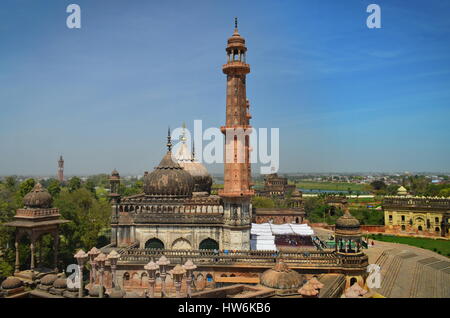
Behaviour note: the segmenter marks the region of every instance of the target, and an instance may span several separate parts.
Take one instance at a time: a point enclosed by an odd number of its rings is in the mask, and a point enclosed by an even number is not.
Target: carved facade
[[[388,196],[383,201],[383,207],[385,219],[385,233],[416,235],[439,237],[450,237],[450,199],[446,198],[430,197],[396,196]]]

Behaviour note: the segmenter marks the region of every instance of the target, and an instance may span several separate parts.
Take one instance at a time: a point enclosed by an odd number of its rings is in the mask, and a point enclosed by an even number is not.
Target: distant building
[[[450,209],[450,199],[446,198],[430,197],[416,197],[401,195],[403,196],[389,196],[384,198],[383,205],[385,220],[385,233],[420,235],[438,237],[450,237],[449,227]]]
[[[270,197],[274,196],[280,198],[285,198],[289,194],[293,192],[297,186],[288,184],[287,178],[278,176],[277,172],[272,174],[268,174],[264,179],[265,184],[263,189],[257,191],[257,195],[261,196]]]

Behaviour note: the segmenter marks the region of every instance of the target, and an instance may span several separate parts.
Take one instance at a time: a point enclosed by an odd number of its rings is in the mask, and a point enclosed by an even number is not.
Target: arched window
[[[402,231],[405,231],[405,225],[402,225],[401,228]]]
[[[354,277],[352,277],[350,281],[350,286],[353,286],[356,282],[357,284],[357,279]]]
[[[207,274],[206,279],[208,283],[213,282],[213,276],[211,274]]]
[[[217,241],[216,241],[212,239],[208,238],[201,241],[201,243],[199,245],[199,249],[217,250],[219,249],[219,245]]]
[[[145,244],[145,248],[150,249],[164,249],[164,243],[160,240],[156,238],[155,238],[148,240]]]
[[[436,227],[435,230],[436,232],[440,232],[440,228],[438,227]]]
[[[418,230],[421,231],[423,230],[422,226],[418,226]]]
[[[125,272],[123,276],[123,280],[125,281],[129,281],[130,279],[130,274],[127,272]]]
[[[178,238],[173,242],[172,247],[173,250],[191,250],[192,248],[191,243],[187,240],[183,238]]]

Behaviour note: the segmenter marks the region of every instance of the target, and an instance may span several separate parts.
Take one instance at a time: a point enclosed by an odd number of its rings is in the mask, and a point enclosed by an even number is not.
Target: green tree
[[[20,184],[19,189],[19,193],[22,198],[28,193],[32,190],[36,183],[34,179],[30,178]]]
[[[96,193],[95,186],[96,188],[94,181],[92,179],[88,179],[84,184],[83,186],[89,191],[95,195],[96,195]]]
[[[391,195],[396,195],[399,187],[400,186],[393,184],[389,185],[388,185],[386,189],[386,194]]]
[[[445,188],[439,191],[439,196],[448,197],[450,197],[450,186],[449,188]]]
[[[55,179],[51,179],[47,188],[48,192],[52,195],[53,198],[56,198],[59,194],[61,190],[60,182],[59,181]]]
[[[72,177],[69,181],[68,186],[69,192],[73,192],[81,188],[81,179],[77,177]]]
[[[273,208],[275,207],[275,203],[271,198],[261,197],[256,196],[252,198],[252,206],[256,208]]]
[[[80,248],[88,250],[95,246],[100,247],[99,242],[100,237],[104,235],[104,231],[109,228],[109,221],[111,208],[108,202],[104,200],[98,201],[91,192],[84,188],[80,188],[72,191],[63,188],[58,198],[54,201],[54,206],[59,208],[62,217],[72,222],[61,225],[61,235],[62,235],[60,252],[65,263],[73,262],[73,255],[76,250]]]
[[[16,178],[12,176],[8,176],[7,178],[6,176],[4,183],[7,189],[9,189],[11,191],[16,191],[17,187],[17,180]]]
[[[7,182],[0,184],[0,281],[13,274],[13,266],[15,259],[15,255],[13,247],[14,245],[14,230],[15,229],[1,225],[5,222],[11,221],[15,215],[15,211],[19,206],[19,200],[17,200],[18,193],[18,189],[12,189],[16,186],[11,187],[11,183]]]

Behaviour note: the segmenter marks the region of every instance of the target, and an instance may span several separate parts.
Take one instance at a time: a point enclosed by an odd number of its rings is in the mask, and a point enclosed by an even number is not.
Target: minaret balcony
[[[241,75],[250,73],[250,65],[246,63],[239,61],[231,61],[228,63],[223,65],[223,69],[222,67],[224,73],[230,75],[237,74]]]
[[[231,126],[221,126],[220,129],[223,134],[225,134],[227,129],[242,129],[247,133],[252,133],[252,126],[250,125],[233,125]]]
[[[253,189],[249,189],[244,191],[228,191],[220,189],[219,189],[218,193],[220,197],[227,198],[247,197],[251,197],[254,196],[255,192]]]

